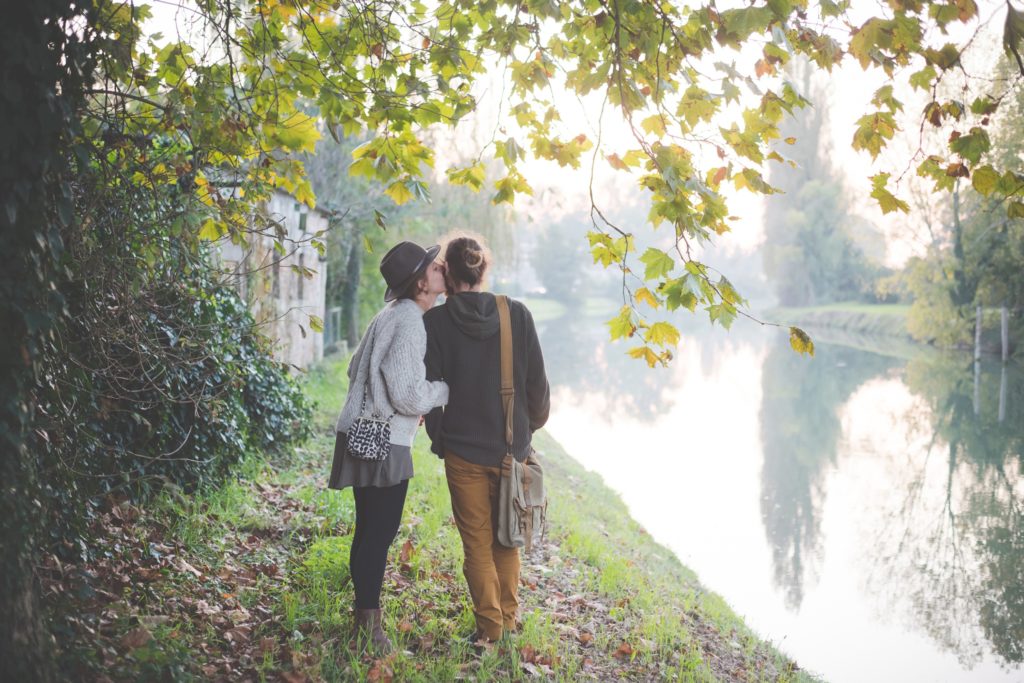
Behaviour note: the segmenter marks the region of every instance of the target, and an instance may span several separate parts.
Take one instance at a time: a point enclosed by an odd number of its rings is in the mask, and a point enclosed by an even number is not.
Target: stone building
[[[226,240],[218,245],[221,263],[232,275],[237,288],[250,307],[262,333],[274,341],[274,356],[279,360],[304,370],[324,357],[324,335],[311,329],[311,317],[323,322],[325,315],[326,291],[326,259],[321,256],[311,241],[316,234],[328,228],[330,213],[322,209],[310,209],[286,192],[278,190],[261,208],[264,221],[268,219],[279,226],[250,236],[249,243],[243,247]],[[275,240],[275,233],[284,238]],[[284,252],[274,246],[276,241]]]

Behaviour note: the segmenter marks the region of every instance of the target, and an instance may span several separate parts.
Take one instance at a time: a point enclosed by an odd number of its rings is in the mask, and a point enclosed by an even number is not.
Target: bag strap
[[[513,419],[514,397],[512,342],[512,336],[510,315],[507,297],[503,295],[495,295],[499,317],[500,337],[501,371],[501,385],[500,392],[505,420],[506,455],[513,456]]]

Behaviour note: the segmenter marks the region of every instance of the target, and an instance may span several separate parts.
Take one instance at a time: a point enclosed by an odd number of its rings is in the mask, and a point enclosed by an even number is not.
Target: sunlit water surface
[[[539,325],[554,395],[549,430],[584,466],[599,473],[624,499],[636,519],[727,601],[751,627],[807,668],[832,681],[1024,681],[1024,478],[1021,467],[1024,385],[1018,367],[981,366],[977,383],[970,357],[902,357],[820,342],[814,360],[793,354],[784,335],[758,329],[686,336],[670,369],[649,370],[624,356],[623,347],[609,344],[599,320],[562,318]]]

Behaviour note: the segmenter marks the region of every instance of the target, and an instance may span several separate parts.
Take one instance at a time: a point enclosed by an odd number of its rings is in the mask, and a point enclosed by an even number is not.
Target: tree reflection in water
[[[835,345],[820,344],[813,360],[794,353],[781,336],[765,357],[762,377],[761,434],[763,449],[761,516],[772,551],[775,584],[783,591],[787,606],[795,611],[802,603],[807,583],[815,580],[820,547],[819,514],[823,501],[822,480],[828,466],[834,463],[841,434],[840,410],[848,398],[862,383],[885,372],[900,362],[884,356]]]
[[[909,618],[968,667],[978,664],[989,650],[1007,667],[1024,661],[1024,473],[1022,469],[1022,445],[1024,441],[1024,384],[1019,367],[983,367],[979,380],[980,391],[975,395],[975,375],[969,358],[915,359],[906,364],[905,383],[922,402],[904,420],[922,422],[930,432],[926,451],[893,461],[893,478],[905,484],[905,493],[891,500],[885,513],[889,522],[877,538],[877,552],[869,586],[885,606],[909,601]]]
[[[552,389],[567,388],[577,395],[596,394],[603,398],[610,412],[644,422],[652,422],[673,407],[669,395],[673,380],[671,373],[660,369],[650,370],[644,365],[626,354],[627,344],[608,344],[607,329],[599,318],[574,312],[559,318],[536,323],[544,355],[546,372]]]

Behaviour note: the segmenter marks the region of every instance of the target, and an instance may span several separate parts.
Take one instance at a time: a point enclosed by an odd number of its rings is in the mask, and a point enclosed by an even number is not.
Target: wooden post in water
[[[976,310],[975,345],[974,346],[974,392],[973,407],[975,415],[980,414],[980,370],[981,348],[982,310],[981,305],[977,305]]]
[[[1008,359],[1009,351],[1008,307],[1005,301],[1004,301],[1001,308],[1001,342],[1002,362],[1006,363]]]
[[[1007,364],[1003,363],[1001,367],[998,413],[998,422],[1003,423],[1005,419],[1007,394]]]

